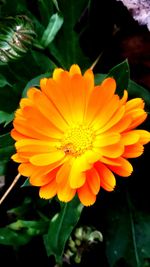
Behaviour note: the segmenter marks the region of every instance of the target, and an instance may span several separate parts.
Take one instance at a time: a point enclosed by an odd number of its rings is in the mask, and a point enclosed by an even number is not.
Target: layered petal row
[[[30,183],[34,186],[40,187],[39,194],[41,198],[49,199],[57,195],[59,200],[65,202],[69,202],[77,194],[83,205],[88,206],[94,203],[101,187],[108,191],[113,191],[116,185],[115,174],[124,177],[130,176],[133,170],[132,166],[128,159],[139,157],[144,152],[144,145],[150,141],[150,133],[138,127],[147,119],[147,114],[144,109],[144,101],[140,98],[136,98],[128,101],[128,94],[125,89],[122,99],[115,93],[116,89],[116,81],[112,78],[107,78],[99,86],[94,86],[94,76],[92,70],[88,69],[83,75],[78,65],[72,65],[69,71],[64,70],[60,68],[55,69],[51,78],[45,78],[40,81],[40,88],[29,88],[27,98],[23,98],[20,102],[20,106],[16,112],[11,135],[15,140],[16,153],[11,157],[14,161],[19,163],[18,169],[20,174],[29,178]]]

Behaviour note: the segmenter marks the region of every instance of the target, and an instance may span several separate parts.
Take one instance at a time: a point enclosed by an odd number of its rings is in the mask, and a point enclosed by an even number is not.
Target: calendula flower
[[[20,107],[16,112],[13,124],[14,128],[11,133],[12,137],[16,140],[15,144],[17,153],[11,157],[16,162],[20,163],[18,170],[20,174],[29,178],[30,183],[34,186],[40,187],[39,194],[41,198],[49,199],[57,195],[59,200],[65,202],[70,202],[77,193],[81,202],[86,206],[93,204],[101,187],[108,191],[113,191],[116,185],[116,180],[114,174],[124,177],[130,176],[133,169],[131,163],[126,159],[140,156],[143,152],[143,145],[150,141],[150,133],[145,130],[135,129],[138,126],[146,119],[147,115],[144,109],[144,103],[141,98],[137,98],[127,101],[128,95],[126,89],[122,98],[115,94],[116,86],[116,81],[112,78],[107,78],[99,86],[94,86],[94,76],[92,70],[88,69],[83,75],[78,65],[72,65],[69,72],[57,67],[54,71],[52,78],[48,78],[41,79],[40,86],[40,90],[36,88],[30,88],[27,94],[27,98],[23,98],[20,102]]]

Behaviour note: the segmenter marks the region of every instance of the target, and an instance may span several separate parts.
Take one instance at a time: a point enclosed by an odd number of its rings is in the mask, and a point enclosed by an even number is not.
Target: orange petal
[[[53,170],[47,174],[43,175],[38,176],[40,175],[34,176],[36,175],[32,176],[32,174],[29,180],[32,185],[37,186],[41,186],[45,185],[49,183],[54,179],[56,178],[56,174],[58,170],[58,168],[57,168]]]
[[[115,159],[111,158],[112,159],[105,157],[101,156],[99,160],[103,163],[116,166],[120,166],[121,164],[116,160],[118,159],[113,158]]]
[[[40,87],[42,91],[43,89],[44,87],[45,89],[47,82],[48,79],[47,78],[42,78],[40,81]]]
[[[89,187],[88,183],[86,182],[83,186],[77,189],[78,196],[81,202],[84,206],[89,206],[94,204],[96,200],[96,195],[94,194],[93,193]]]
[[[65,155],[63,151],[57,151],[49,153],[35,155],[33,156],[29,159],[32,164],[38,166],[44,166],[54,163],[63,159]]]
[[[127,115],[123,116],[119,119],[121,120],[116,121],[116,123],[115,123],[111,126],[110,131],[115,132],[121,133],[122,132],[129,128],[129,125],[130,127],[132,121],[132,117],[130,115]],[[110,121],[108,124],[109,126],[109,123],[111,123],[111,119]],[[107,128],[107,125],[106,126]]]
[[[85,182],[86,178],[85,173],[84,171],[90,168],[90,166],[87,162],[85,157],[84,159],[84,156],[79,157],[75,158],[72,164],[69,178],[70,186],[72,188],[77,188],[82,186]]]
[[[28,103],[29,102],[30,104],[31,99],[32,101],[34,97],[34,93],[35,95],[37,91],[38,92],[40,90],[34,87],[33,87],[29,88],[29,90],[27,92],[27,94],[28,100],[22,100]],[[24,106],[23,104],[22,108]],[[33,101],[32,103],[34,104]],[[25,99],[26,99],[26,98],[25,97]],[[25,104],[25,106],[26,106],[26,105]]]
[[[18,163],[21,163],[29,161],[25,158],[20,156],[19,153],[17,153],[11,156],[11,158],[12,160]]]
[[[26,138],[32,138],[36,139],[35,138],[43,140],[51,140],[51,138],[45,135],[43,131],[43,134],[41,131],[39,134],[38,129],[33,128],[32,126],[28,121],[15,119],[13,123],[14,126],[16,131],[18,132],[16,133],[15,131],[15,137],[18,138],[18,133],[24,136],[26,136]]]
[[[26,176],[26,177],[31,176],[35,169],[35,165],[34,167],[31,163],[23,163],[19,165],[18,170],[21,175]]]
[[[69,177],[71,168],[72,161],[71,160],[67,160],[69,161],[64,162],[58,171],[56,176],[56,180],[58,184],[62,183],[63,181],[67,181]]]
[[[114,144],[120,141],[120,134],[116,133],[104,133],[106,134],[96,136],[95,141],[93,143],[94,148],[95,146],[98,147],[103,147],[105,146]]]
[[[69,181],[70,179],[70,187],[74,189],[78,188],[83,185],[86,179],[85,173],[83,172],[73,171],[74,169],[70,172]]]
[[[85,108],[87,107],[87,103],[88,99],[87,98],[88,94],[87,93],[87,89],[85,85],[84,80],[82,76],[78,74],[75,74],[75,75],[71,77],[71,86],[69,94],[69,101],[71,109],[71,111],[73,122],[80,124],[82,125],[85,114]]]
[[[100,177],[98,173],[95,168],[93,168],[87,171],[86,172],[86,176],[87,182],[90,188],[94,195],[98,194],[98,193],[100,189]]]
[[[36,131],[40,133],[48,136],[52,138],[62,138],[62,132],[56,127],[44,116],[41,113],[37,108],[26,106],[28,107],[24,107],[23,112],[24,115],[27,120],[28,123],[32,125],[32,126]],[[39,122],[41,126],[40,128],[39,126]]]
[[[94,163],[100,159],[101,157],[100,153],[96,151],[96,152],[93,150],[89,150],[85,152],[84,155],[82,163],[81,161],[81,166],[85,167],[84,168],[84,172],[85,171],[91,168],[93,164]]]
[[[121,130],[119,129],[117,130],[119,131],[115,130],[117,124],[118,125],[123,118],[125,111],[125,107],[123,106],[117,110],[106,124],[101,128],[97,131],[97,134],[99,134],[103,133],[107,131],[114,132],[112,131],[116,132],[121,132]]]
[[[130,176],[133,170],[133,168],[131,164],[130,165],[129,161],[121,157],[117,159],[116,158],[116,162],[120,163],[120,166],[116,166],[108,165],[111,170],[118,175],[123,176],[121,177],[126,177]]]
[[[102,88],[106,88],[104,89],[112,92],[115,93],[116,87],[116,81],[114,80],[115,79],[110,77],[105,79],[104,80],[101,84]]]
[[[135,98],[130,100],[126,103],[125,108],[126,106],[126,113],[128,110],[128,112],[132,110],[139,109],[143,109],[144,107],[144,103],[143,99],[139,98]]]
[[[91,69],[87,69],[89,70],[85,71],[84,75],[83,75],[86,88],[87,88],[87,94],[89,94],[93,91],[94,87],[94,75],[92,70]]]
[[[110,78],[106,79],[100,86],[95,86],[93,91],[92,92],[90,96],[87,110],[86,115],[86,119],[90,124],[98,113],[99,114],[101,107],[105,107],[105,106],[111,99],[114,95],[115,91],[115,82],[113,82],[114,80]],[[112,84],[111,82],[112,80]],[[108,84],[108,88],[107,86]]]
[[[105,105],[103,105],[102,103],[101,108],[98,113],[93,120],[94,121],[90,124],[93,125],[94,125],[94,129],[98,130],[99,129],[103,128],[109,121],[115,113],[117,110],[119,106],[119,97],[116,95],[114,95],[111,100],[107,103],[106,104],[104,100]]]
[[[57,81],[60,77],[61,73],[65,71],[61,68],[56,68],[53,73],[52,78],[53,76],[53,79]]]
[[[64,202],[68,202],[72,200],[76,193],[76,189],[72,189],[70,186],[68,181],[66,182],[64,182],[60,184],[58,184],[57,191],[58,198],[59,200]]]
[[[18,154],[19,152],[19,156],[27,160],[25,161],[28,162],[29,162],[29,158],[35,155],[35,153],[33,151],[31,152],[32,151],[28,152],[30,151],[26,152],[19,151]]]
[[[48,173],[47,175],[39,176],[35,177],[35,179],[32,179],[32,175],[29,179],[29,181],[31,185],[36,186],[42,186],[47,184],[52,180],[50,176],[49,175]]]
[[[120,98],[120,103],[121,105],[125,104],[128,98],[128,91],[126,90],[124,90],[124,93],[121,99]]]
[[[45,185],[40,188],[39,193],[40,197],[45,199],[49,199],[55,196],[57,191],[57,186],[56,181],[54,178],[51,182]]]
[[[144,149],[143,145],[142,145],[139,143],[131,145],[125,147],[125,151],[124,152],[123,157],[128,158],[134,158],[138,157],[142,155],[144,151]]]
[[[110,158],[117,158],[119,157],[123,154],[124,150],[124,146],[120,143],[116,143],[118,144],[115,144],[103,147],[100,148],[100,152],[102,156]]]
[[[21,109],[24,108],[26,106],[30,106],[34,105],[33,101],[31,99],[27,98],[22,98],[19,105],[20,105]],[[21,110],[20,109],[18,110],[17,109],[17,114],[18,116],[18,112],[19,111],[21,115]],[[38,91],[40,90],[32,89],[35,94],[35,90]]]
[[[98,161],[95,165],[95,167],[99,174],[101,182],[101,186],[106,190],[109,191],[113,191],[116,185],[116,180],[112,172],[103,164],[99,162]]]
[[[68,124],[69,123],[72,121],[71,119],[69,99],[70,93],[70,87],[71,89],[70,81],[70,77],[65,73],[67,72],[62,72],[61,75],[61,79],[62,80],[58,81],[57,80],[58,84],[52,79],[48,79],[47,83],[46,88],[43,89],[43,91],[49,99],[53,104],[60,114]],[[60,82],[61,81],[61,84]]]
[[[122,132],[121,138],[121,142],[125,145],[131,145],[138,142],[140,137],[140,135],[135,131],[131,131],[123,133]]]
[[[59,171],[60,166],[64,163],[61,161],[57,161],[59,162],[56,162],[52,164],[45,166],[37,166],[31,165],[34,167],[34,171],[32,173],[32,180],[36,179],[37,176],[39,176],[39,177],[47,174],[53,171],[54,170],[58,169]]]
[[[86,179],[86,176],[84,172],[75,172],[71,171],[70,174],[69,178],[70,182],[70,187],[75,189],[81,187],[84,183]]]
[[[76,64],[73,64],[70,68],[69,73],[71,76],[77,74],[81,75],[81,71],[80,67]]]
[[[26,136],[18,132],[14,129],[12,129],[11,132],[11,137],[16,140],[21,140],[25,138],[26,138]]]
[[[35,104],[37,108],[42,114],[45,117],[51,122],[54,126],[63,131],[66,129],[67,125],[66,121],[64,119],[53,104],[47,97],[46,95],[39,91],[39,93],[35,94],[34,99]]]
[[[149,132],[145,130],[142,130],[138,129],[134,131],[136,132],[136,133],[140,135],[140,137],[139,142],[144,145],[144,144],[148,144],[146,143],[150,142],[150,132]]]
[[[132,120],[133,120],[130,125],[129,124],[128,130],[134,129],[135,128],[141,124],[145,121],[147,117],[147,113],[143,110],[134,110],[136,111],[132,112],[131,117],[132,115]]]
[[[29,139],[24,139],[17,141],[15,144],[15,146],[18,152],[32,152],[34,154],[38,153],[39,154],[43,153],[47,153],[51,152],[56,151],[56,147],[59,147],[60,145],[60,143],[58,142],[45,141],[41,140]]]

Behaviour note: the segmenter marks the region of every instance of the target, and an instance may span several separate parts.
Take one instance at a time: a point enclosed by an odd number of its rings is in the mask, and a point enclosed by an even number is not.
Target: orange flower
[[[40,187],[39,194],[41,198],[49,199],[57,195],[60,201],[69,202],[77,194],[81,202],[86,206],[93,204],[101,187],[108,191],[114,190],[116,182],[113,172],[120,176],[126,177],[131,174],[133,169],[127,158],[134,158],[140,156],[143,152],[143,145],[150,141],[150,133],[145,130],[135,129],[138,126],[146,119],[147,115],[144,109],[144,103],[141,98],[137,98],[127,101],[128,95],[126,89],[122,98],[115,94],[116,84],[114,78],[108,78],[103,81],[101,85],[94,86],[94,78],[92,70],[88,69],[83,76],[78,65],[72,65],[69,72],[59,68],[55,69],[52,78],[45,78],[41,80],[40,85],[41,90],[34,88],[29,88],[27,98],[23,98],[20,103],[20,107],[16,112],[13,124],[14,128],[11,133],[12,137],[16,140],[15,144],[17,153],[11,157],[16,162],[20,163],[19,168],[19,174],[29,177],[29,180],[32,185]]]

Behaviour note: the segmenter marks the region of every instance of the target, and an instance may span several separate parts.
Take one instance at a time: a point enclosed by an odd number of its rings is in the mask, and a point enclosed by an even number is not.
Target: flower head
[[[144,109],[144,103],[141,98],[137,98],[127,101],[128,95],[126,89],[122,98],[115,94],[116,86],[116,81],[112,78],[107,78],[99,86],[94,86],[94,78],[92,70],[88,69],[83,75],[78,65],[72,65],[69,71],[58,68],[54,70],[52,78],[45,78],[40,81],[40,90],[36,88],[29,88],[27,98],[23,98],[20,102],[20,107],[16,112],[13,124],[14,128],[11,133],[12,137],[16,140],[15,144],[17,153],[11,157],[16,162],[20,163],[19,168],[19,174],[29,177],[29,180],[32,185],[40,187],[39,194],[41,198],[49,199],[57,195],[60,201],[69,202],[77,194],[81,202],[86,206],[93,204],[101,187],[108,191],[114,190],[116,183],[115,174],[126,177],[132,173],[133,167],[127,159],[140,156],[143,152],[143,145],[150,141],[150,133],[145,130],[135,129],[138,126],[146,119],[147,115]]]

